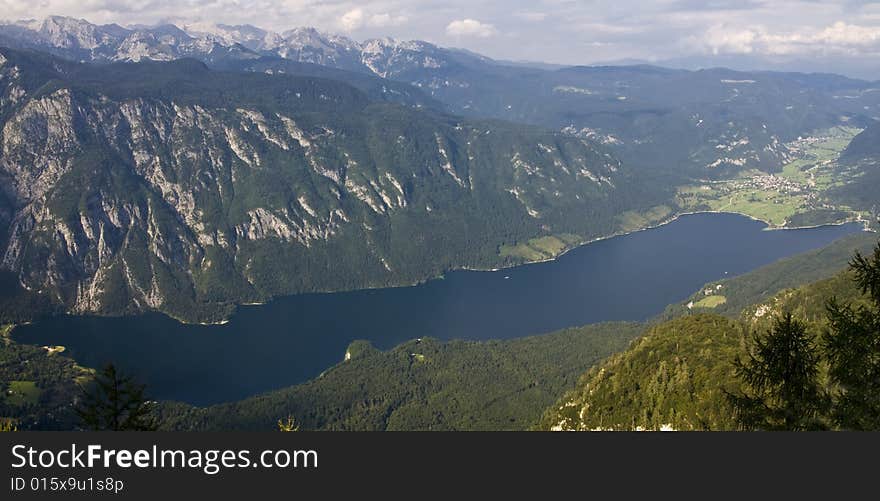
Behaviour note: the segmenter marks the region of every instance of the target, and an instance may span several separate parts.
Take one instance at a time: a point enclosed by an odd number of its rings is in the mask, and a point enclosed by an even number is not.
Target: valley
[[[735,382],[730,370],[745,341],[743,330],[769,328],[771,319],[792,309],[818,333],[821,295],[860,300],[841,272],[855,250],[866,252],[876,241],[880,211],[880,93],[875,82],[819,73],[664,68],[650,65],[564,66],[510,63],[420,40],[363,39],[302,27],[277,32],[250,26],[204,24],[103,25],[54,15],[43,19],[0,23],[0,421],[26,429],[75,429],[74,400],[108,362],[144,383],[164,430],[266,430],[288,415],[308,430],[730,429],[734,424],[719,392]]]

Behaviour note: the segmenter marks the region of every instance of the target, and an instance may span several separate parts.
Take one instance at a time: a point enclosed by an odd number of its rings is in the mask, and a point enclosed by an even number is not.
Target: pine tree
[[[150,407],[144,396],[145,387],[135,382],[132,377],[120,373],[113,364],[109,364],[97,375],[92,386],[83,390],[81,403],[75,410],[81,421],[83,427],[92,430],[123,431],[151,431],[156,429],[156,424],[151,416]]]
[[[862,293],[867,294],[870,300],[871,306],[840,305],[834,298],[830,301],[827,308],[830,328],[826,331],[824,338],[829,365],[829,374],[835,393],[832,415],[837,425],[845,429],[866,430],[880,430],[880,244],[869,258],[857,253],[850,263],[850,268]]]
[[[819,384],[819,367],[820,359],[817,348],[804,325],[787,314],[777,319],[771,331],[765,335],[757,335],[745,361],[737,358],[735,362],[735,373],[742,383],[742,391],[737,394],[728,393],[727,397],[733,408],[735,416],[741,427],[748,430],[815,430],[824,429],[823,417],[827,400]]]

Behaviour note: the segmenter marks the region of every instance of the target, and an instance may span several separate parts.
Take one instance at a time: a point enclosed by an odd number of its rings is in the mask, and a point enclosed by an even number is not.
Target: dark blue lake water
[[[110,360],[145,383],[152,398],[179,400],[201,405],[239,399],[250,395],[306,381],[341,360],[350,341],[366,338],[379,348],[388,348],[409,339],[423,337],[475,339],[513,338],[552,331],[564,327],[611,320],[644,320],[661,312],[667,304],[683,300],[706,282],[746,272],[781,258],[824,246],[845,235],[862,230],[856,224],[799,230],[765,231],[765,224],[732,214],[702,214],[685,216],[668,225],[583,246],[554,261],[494,272],[457,271],[421,286],[327,294],[311,294],[280,298],[266,305],[241,307],[226,326],[186,326],[157,313],[123,318],[59,317],[15,329],[15,339],[22,343],[63,345],[80,364],[97,368]]]

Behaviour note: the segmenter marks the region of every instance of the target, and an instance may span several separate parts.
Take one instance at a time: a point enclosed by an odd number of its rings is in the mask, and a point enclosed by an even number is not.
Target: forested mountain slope
[[[695,313],[657,324],[627,349],[593,368],[584,375],[573,390],[547,411],[537,427],[546,430],[730,430],[738,428],[727,394],[740,392],[741,383],[735,372],[734,359],[747,357],[747,347],[756,333],[767,333],[779,316],[788,313],[807,324],[809,334],[817,340],[827,325],[826,302],[833,297],[845,304],[867,304],[867,298],[857,288],[848,270],[831,278],[793,289],[785,290],[766,300],[744,309],[739,321],[709,313]]]
[[[365,342],[356,342],[350,347],[345,360],[310,382],[231,403],[199,408],[181,404],[163,404],[160,414],[164,429],[185,430],[265,430],[274,428],[276,422],[287,416],[293,416],[304,430],[496,430],[525,430],[534,423],[543,409],[575,383],[578,374],[603,358],[621,349],[641,332],[641,325],[633,323],[611,323],[563,330],[555,333],[511,340],[480,342],[459,341],[441,342],[431,339],[414,340],[387,351],[378,351]]]
[[[841,155],[841,161],[852,163],[864,160],[877,159],[880,155],[880,122],[874,122],[869,124],[865,130],[855,137]]]
[[[832,196],[853,206],[869,207],[876,213],[880,204],[880,192],[877,188],[880,184],[880,122],[875,121],[853,139],[846,149],[841,153],[840,164],[850,171],[853,182],[844,184],[833,191]]]

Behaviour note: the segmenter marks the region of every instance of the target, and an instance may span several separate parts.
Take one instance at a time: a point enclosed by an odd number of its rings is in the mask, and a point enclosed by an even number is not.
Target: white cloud
[[[823,28],[802,28],[785,32],[772,32],[764,26],[741,28],[724,25],[713,26],[706,30],[699,42],[713,54],[803,55],[832,54],[855,55],[880,51],[880,27],[851,24],[839,21]]]
[[[868,46],[877,44],[880,39],[880,27],[870,26],[859,26],[839,21],[826,28],[816,35],[815,39],[824,43],[852,46]]]
[[[359,8],[355,8],[342,15],[339,20],[339,24],[342,29],[349,32],[354,31],[362,27],[365,21],[365,15],[363,9]]]
[[[383,28],[400,26],[406,23],[408,19],[405,15],[395,15],[386,12],[382,13],[371,14],[360,8],[355,8],[344,13],[339,19],[338,24],[341,29],[347,32],[353,32],[365,27],[374,28]]]
[[[369,18],[368,25],[372,27],[385,27],[400,26],[404,24],[408,21],[408,17],[403,15],[394,15],[387,13],[382,13],[380,14],[374,14]]]
[[[731,29],[724,26],[713,26],[707,30],[704,36],[704,42],[711,50],[713,54],[727,53],[742,54],[751,54],[754,50],[754,44],[759,35],[755,30],[749,29],[742,30],[738,29]]]
[[[497,32],[495,28],[492,24],[486,24],[476,20],[468,18],[469,19],[455,20],[449,23],[446,28],[446,34],[450,36],[457,37],[463,36],[468,37],[473,37],[486,38],[494,36]]]

